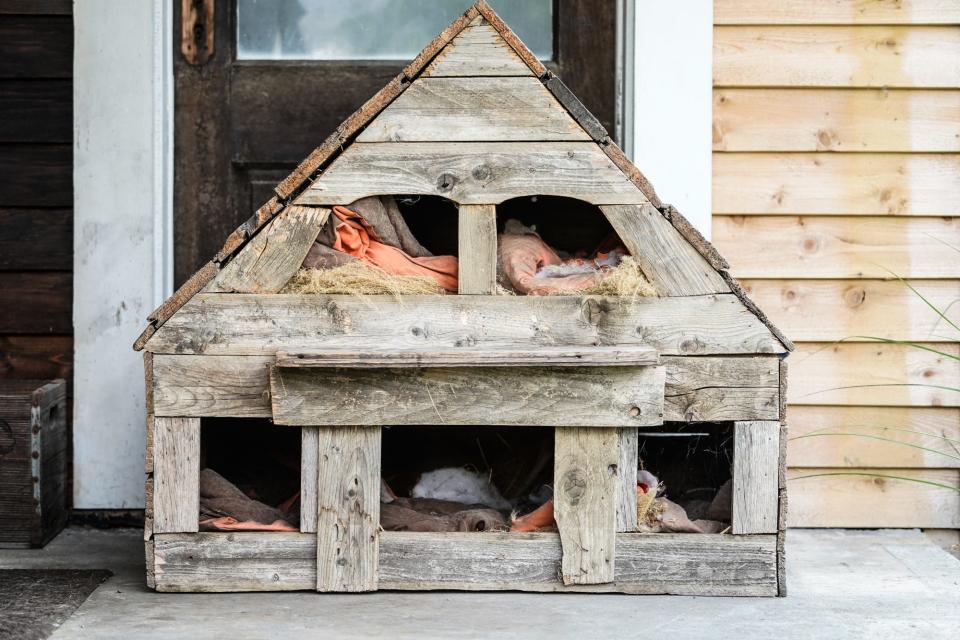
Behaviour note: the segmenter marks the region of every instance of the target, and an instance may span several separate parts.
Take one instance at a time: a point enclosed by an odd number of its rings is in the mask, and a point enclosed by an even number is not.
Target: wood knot
[[[866,292],[862,287],[858,286],[848,287],[844,292],[843,297],[844,302],[847,307],[854,308],[861,306],[864,302],[866,297]]]
[[[588,484],[586,474],[583,469],[571,469],[564,473],[560,483],[561,493],[566,504],[573,506],[577,506],[587,493],[587,488]]]
[[[493,177],[493,172],[489,166],[485,164],[481,164],[476,167],[472,170],[471,174],[473,178],[479,181],[486,181]]]

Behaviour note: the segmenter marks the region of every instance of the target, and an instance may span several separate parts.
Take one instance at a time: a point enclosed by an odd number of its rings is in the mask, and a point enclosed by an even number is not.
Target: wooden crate
[[[66,384],[63,379],[50,381],[0,380],[0,547],[42,547],[64,527],[67,517],[67,468],[68,442],[66,426]]]

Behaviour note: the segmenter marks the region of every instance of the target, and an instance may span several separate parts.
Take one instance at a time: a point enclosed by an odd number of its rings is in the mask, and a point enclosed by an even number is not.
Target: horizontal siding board
[[[0,21],[0,78],[72,78],[73,60],[73,18],[68,15],[49,16],[43,15],[10,15]]]
[[[960,279],[960,255],[954,247],[960,247],[960,218],[916,218],[896,217],[874,218],[843,217],[745,216],[715,216],[713,222],[713,242],[732,265],[732,271],[738,278],[890,278],[892,273],[905,278]]]
[[[713,210],[715,214],[765,214],[937,216],[960,215],[960,156],[953,154],[835,154],[813,153],[719,153],[713,155]]]
[[[73,130],[72,107],[73,101],[71,80],[56,79],[54,80],[0,80],[0,143],[7,142],[72,143]]]
[[[72,152],[72,144],[9,144],[0,146],[0,176],[4,176],[0,183],[0,205],[7,207],[71,207],[73,203],[72,181],[73,177]]]
[[[0,270],[73,270],[73,222],[71,209],[0,209]]]
[[[895,468],[960,468],[960,454],[948,440],[960,441],[960,409],[935,407],[889,407],[793,406],[788,411],[789,441],[787,463],[790,468],[811,467]]]
[[[873,336],[887,339],[935,342],[955,342],[960,336],[919,297],[902,282],[894,280],[848,279],[839,280],[757,279],[740,281],[750,298],[766,313],[778,328],[795,341],[809,341],[862,340],[857,336]],[[939,309],[948,309],[948,316],[960,325],[960,305],[950,305],[960,299],[960,280],[913,280],[910,284]],[[763,275],[772,275],[777,272],[769,267]]]
[[[41,334],[45,333],[58,334],[72,333],[72,274],[65,272],[0,272],[0,333]]]
[[[714,23],[720,25],[771,24],[960,24],[960,5],[954,0],[805,0],[801,2],[772,2],[768,0],[714,0]]]
[[[949,390],[960,388],[960,359],[960,346],[953,344],[929,345],[946,353],[949,357],[905,345],[877,343],[800,343],[791,355],[788,394],[789,404],[816,405],[898,406],[933,406],[960,407],[960,392]]]
[[[73,348],[73,336],[41,335],[9,335],[0,337],[0,378],[21,379],[41,379],[64,378],[69,380],[72,374]]]
[[[960,495],[957,491],[909,480],[875,477],[877,475],[896,476],[957,487],[960,483],[960,473],[956,470],[928,469],[850,469],[817,468],[788,470],[789,505],[788,526],[869,528],[880,527],[929,528],[960,528]],[[864,473],[868,475],[827,475],[800,479],[800,475]]]
[[[718,151],[808,152],[815,151],[862,152],[960,152],[960,91],[952,90],[822,89],[801,89],[727,88],[714,90],[713,113],[713,150]]]
[[[960,30],[947,26],[717,26],[714,30],[714,86],[890,87],[956,88],[960,83]]]

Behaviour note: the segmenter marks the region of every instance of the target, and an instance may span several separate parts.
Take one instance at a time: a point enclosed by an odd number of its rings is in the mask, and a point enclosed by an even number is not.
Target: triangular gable
[[[150,323],[133,347],[140,351],[154,332],[195,294],[224,280],[221,268],[278,214],[303,208],[297,205],[341,204],[368,195],[388,193],[433,193],[466,203],[470,201],[457,197],[455,179],[445,194],[443,180],[437,181],[440,144],[448,149],[443,161],[449,161],[449,142],[491,140],[484,149],[463,150],[461,161],[471,166],[465,175],[484,184],[483,203],[490,204],[519,195],[564,195],[597,203],[633,254],[644,256],[653,283],[668,296],[733,292],[789,351],[794,346],[755,306],[728,272],[729,265],[677,210],[662,204],[648,181],[615,144],[597,120],[555,75],[548,71],[484,1],[480,0],[443,31],[393,80],[338,127],[333,134],[276,187],[277,195],[229,237],[223,249],[148,318]],[[424,168],[421,184],[408,173],[391,176],[389,169],[398,165],[398,154],[406,154]],[[493,154],[502,160],[494,177],[483,172],[482,154]],[[526,157],[525,173],[512,182],[509,173],[510,161]],[[537,140],[518,156],[516,145],[533,131]],[[538,172],[529,159],[540,156],[543,170]]]

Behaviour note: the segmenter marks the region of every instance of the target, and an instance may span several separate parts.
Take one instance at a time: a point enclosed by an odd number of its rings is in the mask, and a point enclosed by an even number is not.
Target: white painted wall
[[[627,0],[627,15],[633,12],[633,70],[632,105],[633,121],[624,129],[628,136],[632,132],[632,145],[627,145],[637,166],[650,180],[662,200],[677,207],[706,237],[710,238],[712,161],[712,38],[713,0],[685,0],[681,2],[666,2],[662,0]]]
[[[170,292],[172,276],[170,253],[171,152],[170,1],[85,0],[75,3],[74,118],[74,300],[75,362],[74,441],[74,505],[82,509],[142,508],[143,504],[144,395],[142,357],[130,348],[145,323],[145,316]]]

